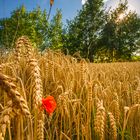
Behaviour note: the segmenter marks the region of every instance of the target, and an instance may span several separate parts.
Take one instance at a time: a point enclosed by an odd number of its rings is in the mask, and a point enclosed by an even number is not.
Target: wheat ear
[[[42,97],[43,93],[42,82],[40,73],[40,69],[38,65],[38,63],[36,59],[30,59],[29,64],[31,78],[33,86],[31,87],[33,87],[32,91],[34,92],[32,93],[33,95],[35,106],[36,111],[37,115],[36,119],[35,120],[37,124],[37,130],[34,131],[37,131],[37,139],[39,140],[43,140],[44,138],[44,115],[43,110],[41,113],[40,111],[40,107],[42,104]]]
[[[0,73],[0,85],[1,87],[13,101],[15,105],[16,104],[18,109],[19,107],[21,111],[21,113],[23,113],[24,115],[28,115],[26,116],[30,115],[30,113],[29,109],[27,105],[27,103],[20,93],[17,91],[17,88],[13,81],[13,79],[5,75]]]
[[[94,125],[95,127],[94,128],[96,133],[99,135],[100,139],[101,140],[105,139],[104,138],[104,134],[105,122],[105,108],[103,106],[103,101],[100,101],[100,103],[98,103],[97,111],[95,116]]]
[[[88,93],[87,98],[87,119],[88,133],[88,137],[91,138],[91,125],[90,127],[91,119],[92,105],[92,82],[88,82],[87,87],[87,93],[88,91],[87,95]]]
[[[116,120],[116,123],[119,124],[120,114],[120,109],[119,102],[119,98],[117,92],[113,92],[115,93],[113,94],[114,96],[114,100],[115,98],[114,103],[114,116]]]
[[[114,117],[112,113],[110,112],[108,112],[108,116],[109,118],[111,131],[113,136],[112,135],[113,140],[117,140],[117,131],[116,122]]]
[[[17,113],[17,112],[14,106],[13,105],[12,101],[8,101],[7,105],[4,107],[1,113],[0,118],[0,140],[4,139],[2,140],[4,140],[5,135],[6,131],[7,124],[8,126],[10,123],[11,118],[13,118]]]
[[[41,100],[42,102],[42,93],[43,95],[42,91],[43,93],[42,84],[40,72],[40,68],[39,67],[36,59],[31,59],[29,62],[30,73],[33,85],[32,84],[33,90],[33,94],[34,102],[36,106],[36,107],[40,107],[42,103]]]
[[[18,38],[16,42],[15,55],[15,63],[18,64],[19,64],[20,58],[21,60],[21,54],[22,56],[21,51],[21,47],[22,47],[24,43],[22,39],[20,38]]]
[[[37,127],[37,139],[40,140],[44,140],[44,113],[42,112],[38,114],[38,118]]]
[[[135,104],[140,104],[140,79],[138,77],[138,85],[136,91],[135,90],[134,95],[133,99]]]
[[[23,53],[22,50],[24,46],[25,50],[24,55],[26,56],[27,60],[29,60],[33,57],[32,44],[27,36],[23,36],[19,38],[18,38],[16,42],[15,57],[16,55],[15,61],[17,65],[18,62],[18,65],[20,61]]]

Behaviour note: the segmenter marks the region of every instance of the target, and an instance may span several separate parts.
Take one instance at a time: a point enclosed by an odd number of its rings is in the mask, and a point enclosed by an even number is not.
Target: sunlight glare
[[[118,16],[118,20],[123,20],[123,19],[125,16],[126,15],[122,13]]]
[[[81,2],[83,6],[85,4],[87,0],[83,0]]]

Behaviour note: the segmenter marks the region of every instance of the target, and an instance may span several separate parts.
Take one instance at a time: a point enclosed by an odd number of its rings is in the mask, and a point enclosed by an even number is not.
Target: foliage
[[[51,20],[50,27],[47,19],[47,15],[46,10],[42,11],[41,11],[40,7],[39,7],[29,12],[25,10],[27,9],[23,6],[13,11],[10,18],[1,19],[0,22],[0,42],[1,46],[3,46],[9,48],[9,47],[13,47],[14,43],[15,40],[19,37],[23,35],[27,35],[36,46],[40,47],[40,46],[43,42],[45,37],[48,36],[49,36],[49,43],[51,47],[57,46],[61,47],[61,43],[57,43],[62,39],[58,36],[60,36],[62,32],[61,27],[62,29],[62,22],[61,24],[62,15],[60,11],[58,10],[56,15],[54,16],[52,22]],[[55,42],[55,44],[52,43]]]
[[[125,59],[130,60],[133,53],[134,52],[138,49],[137,41],[140,39],[140,19],[136,13],[128,10],[127,2],[123,3],[120,3],[117,8],[109,13],[107,13],[106,24],[102,32],[101,45],[102,45],[104,50],[107,55],[105,56],[109,57],[107,58],[113,61],[115,59]]]
[[[87,58],[91,61],[93,60],[96,61],[112,61],[125,60],[129,60],[132,58],[133,52],[138,51],[136,50],[140,47],[136,44],[140,38],[140,19],[136,13],[131,11],[128,11],[128,5],[126,0],[124,3],[120,2],[120,3],[116,9],[112,11],[106,12],[103,9],[103,4],[102,0],[99,1],[95,0],[88,0],[86,4],[82,7],[82,9],[75,18],[75,19],[68,22],[67,34],[65,36],[65,48],[70,54],[74,54],[75,52],[79,52],[82,57]]]
[[[46,34],[44,38],[45,42],[42,44],[41,48],[43,51],[46,47],[52,49],[54,49],[52,50],[62,49],[63,43],[62,37],[63,37],[62,21],[62,15],[61,10],[58,10],[58,8],[54,17],[53,17],[49,24],[47,36]]]
[[[0,43],[5,47],[13,47],[14,43],[15,40],[19,37],[23,35],[27,35],[32,41],[33,42],[38,46],[42,41],[43,36],[47,31],[48,26],[46,10],[42,11],[41,11],[40,7],[38,7],[32,11],[31,12],[27,12],[25,7],[23,6],[15,10],[11,13],[11,17],[10,18],[2,19],[0,21],[0,27],[1,25],[0,34]]]
[[[68,22],[67,34],[66,37],[65,42],[64,49],[68,50],[70,54],[74,54],[74,53],[79,51],[81,56],[89,59],[92,61],[94,56],[97,52],[98,48],[98,41],[100,37],[100,33],[102,29],[104,22],[104,18],[103,1],[101,0],[88,0],[84,6],[83,4],[82,10],[80,10],[78,14],[74,19],[74,20]]]
[[[132,61],[140,61],[140,56],[132,56]]]
[[[28,12],[24,6],[21,7],[15,10],[11,13],[11,17],[2,19],[0,19],[0,46],[3,46],[3,48],[13,48],[15,40],[19,37],[23,35],[27,35],[36,47],[40,48],[41,52],[42,51],[47,48],[55,50],[61,50],[66,53],[76,56],[85,58],[91,61],[98,62],[102,62],[106,61],[110,62],[115,61],[132,60],[135,52],[136,54],[140,48],[140,19],[136,13],[128,10],[128,6],[127,1],[119,4],[117,8],[111,11],[105,12],[103,0],[88,0],[85,4],[74,19],[67,22],[66,28],[63,28],[62,19],[62,11],[57,9],[56,13],[53,17],[52,20],[48,21],[49,15],[47,15],[46,10],[41,11],[40,7]]]

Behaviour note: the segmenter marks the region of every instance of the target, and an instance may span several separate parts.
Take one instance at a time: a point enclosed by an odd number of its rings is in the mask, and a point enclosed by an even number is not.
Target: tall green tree
[[[100,37],[100,33],[102,29],[105,22],[104,21],[104,13],[103,4],[103,0],[87,0],[86,4],[85,4],[79,12],[77,16],[72,20],[68,22],[67,34],[65,36],[65,41],[64,50],[68,51],[70,54],[74,54],[74,53],[79,51],[81,56],[89,59],[92,61],[97,52],[98,49],[99,51],[98,45],[98,41]]]
[[[117,8],[109,13],[108,14],[106,20],[106,24],[103,30],[102,31],[101,45],[103,46],[104,52],[107,55],[105,55],[108,59],[112,61],[120,59],[125,59],[130,60],[133,54],[138,48],[137,42],[140,38],[140,19],[136,13],[131,11],[128,11],[128,5],[126,0],[124,3],[120,3]]]
[[[42,43],[43,39],[45,33],[46,35],[48,28],[48,24],[46,10],[42,11],[41,11],[40,7],[38,7],[32,11],[28,12],[24,6],[21,7],[15,10],[11,13],[11,17],[9,18],[0,19],[0,42],[1,46],[7,47],[8,48],[13,46],[16,39],[21,36],[23,35],[27,35],[32,41],[35,45],[39,46]]]
[[[61,10],[59,10],[57,9],[56,13],[52,19],[49,24],[48,31],[47,35],[44,37],[44,42],[41,47],[43,47],[40,49],[44,50],[45,48],[49,48],[54,50],[61,49],[62,49],[63,45],[63,30],[62,26],[63,28],[62,19],[62,14]]]

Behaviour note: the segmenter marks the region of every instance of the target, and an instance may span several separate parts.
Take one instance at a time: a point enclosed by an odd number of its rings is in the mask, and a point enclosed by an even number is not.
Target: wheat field
[[[140,140],[140,62],[107,63],[97,64],[89,63],[82,59],[80,61],[68,55],[66,56],[60,52],[56,52],[49,50],[47,50],[42,53],[33,48],[31,42],[26,36],[22,36],[16,41],[14,49],[8,53],[2,52],[0,58],[0,140]],[[40,108],[42,99],[49,96],[53,96],[56,101],[57,106],[54,112],[50,114]]]

